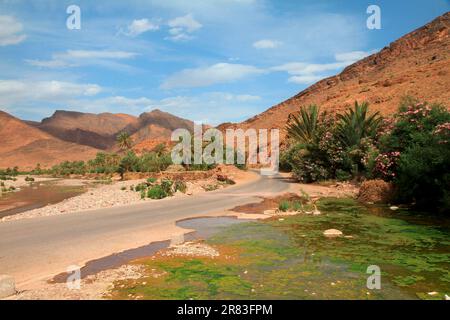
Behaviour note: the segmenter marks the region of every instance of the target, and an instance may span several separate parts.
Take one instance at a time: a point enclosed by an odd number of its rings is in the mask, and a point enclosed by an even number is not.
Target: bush
[[[140,171],[143,172],[158,172],[166,170],[168,166],[169,166],[173,163],[172,162],[170,154],[163,154],[155,152],[151,152],[143,155],[140,160]]]
[[[284,200],[279,203],[279,205],[278,209],[283,212],[287,212],[289,210],[290,206],[289,202]]]
[[[32,177],[28,177],[28,175],[25,179],[26,182],[33,182],[36,180]]]
[[[148,198],[155,199],[162,199],[168,196],[168,195],[165,191],[161,185],[156,185],[148,189],[147,196]]]
[[[66,176],[74,174],[80,175],[84,175],[87,171],[87,167],[84,161],[75,161],[73,162],[65,161],[61,163],[52,167],[53,168],[49,171],[54,175],[59,176]]]
[[[303,206],[301,202],[299,201],[294,201],[292,204],[292,209],[297,212],[301,211],[303,208]]]
[[[376,174],[386,180],[392,180],[397,190],[396,200],[405,203],[413,203],[418,208],[428,210],[435,210],[441,212],[450,212],[450,206],[450,138],[450,113],[443,105],[429,105],[425,103],[419,103],[413,99],[407,97],[401,105],[394,124],[389,132],[380,139],[380,148],[383,153],[377,163]]]
[[[325,113],[317,115],[318,108],[301,109],[300,116],[289,118],[294,121],[288,125],[289,132],[294,140],[294,145],[280,155],[280,167],[285,170],[292,170],[294,176],[300,181],[308,183],[322,180],[335,179],[348,179],[368,175],[374,165],[374,156],[377,152],[375,145],[377,134],[381,124],[381,119],[377,113],[369,116],[367,103],[359,104],[355,103],[355,107],[346,111],[335,118]]]
[[[150,183],[150,185],[155,183],[157,180],[156,178],[151,177],[146,180],[149,185]]]
[[[168,195],[172,195],[173,193],[172,186],[173,188],[174,182],[172,180],[168,179],[163,179],[161,182],[161,187],[164,192]]]

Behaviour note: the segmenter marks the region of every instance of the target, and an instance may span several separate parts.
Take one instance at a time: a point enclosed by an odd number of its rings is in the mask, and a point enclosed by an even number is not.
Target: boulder
[[[16,293],[15,285],[15,281],[13,277],[12,276],[4,275],[0,275],[0,299],[13,295]]]
[[[343,234],[340,230],[334,229],[329,229],[323,232],[324,236],[329,237],[339,237],[343,235]]]

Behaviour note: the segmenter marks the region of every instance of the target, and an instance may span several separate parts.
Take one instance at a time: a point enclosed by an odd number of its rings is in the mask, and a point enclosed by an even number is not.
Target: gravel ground
[[[105,208],[128,205],[145,201],[159,201],[150,199],[141,199],[140,193],[130,190],[131,185],[135,186],[145,181],[145,179],[134,180],[114,182],[108,185],[102,185],[89,188],[89,190],[81,195],[70,198],[56,204],[49,205],[44,207],[5,217],[0,220],[2,222],[45,216],[51,216],[71,213],[89,210]],[[193,182],[187,182],[187,188],[186,195],[178,192],[173,196],[189,196],[200,193],[205,192],[204,187],[210,185],[217,185],[220,189],[226,185],[219,185],[215,179],[211,178],[206,180],[201,180]],[[81,184],[80,180],[72,181],[67,179],[57,182],[63,185]]]
[[[103,299],[104,297],[112,287],[114,281],[118,280],[137,279],[141,278],[143,275],[144,267],[139,265],[125,265],[115,269],[102,271],[95,275],[89,276],[81,280],[80,283],[79,289],[72,287],[72,289],[65,283],[61,283],[51,284],[46,282],[39,288],[20,292],[14,296],[11,297],[10,300],[96,300]]]

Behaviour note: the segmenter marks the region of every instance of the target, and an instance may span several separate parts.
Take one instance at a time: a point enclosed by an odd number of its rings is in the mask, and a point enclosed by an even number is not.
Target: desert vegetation
[[[280,155],[280,167],[287,171],[291,171],[297,180],[308,183],[332,179],[342,181],[352,180],[358,182],[370,179],[381,179],[393,184],[395,192],[394,200],[400,203],[411,204],[421,209],[449,212],[450,208],[450,113],[443,105],[420,102],[410,97],[404,97],[396,114],[390,119],[384,119],[377,113],[371,113],[367,103],[357,103],[342,114],[333,115],[322,111],[316,106],[302,107],[298,114],[290,116],[287,128],[289,139],[288,148]]]

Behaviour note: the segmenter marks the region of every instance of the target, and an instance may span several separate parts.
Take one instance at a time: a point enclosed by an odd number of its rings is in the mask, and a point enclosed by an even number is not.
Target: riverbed
[[[11,192],[4,194],[0,197],[0,219],[7,216],[10,216],[30,210],[41,208],[51,204],[58,203],[66,199],[74,197],[83,193],[87,190],[87,187],[82,185],[63,185],[58,183],[58,180],[51,180],[53,181],[37,182],[32,182],[25,186],[21,186],[19,191]]]
[[[125,299],[131,296],[146,299],[443,299],[450,294],[450,235],[448,219],[441,218],[400,209],[395,212],[386,207],[365,207],[350,199],[322,199],[317,204],[322,213],[318,216],[301,214],[287,217],[278,217],[263,221],[235,223],[218,228],[216,222],[215,232],[208,234],[208,221],[190,221],[190,228],[195,228],[200,235],[204,231],[204,243],[215,248],[220,253],[220,257],[191,257],[158,255],[134,262],[148,269],[147,275],[139,279],[118,281],[109,297],[115,299]],[[368,266],[377,266],[381,271],[381,289],[368,288],[367,282],[372,273],[368,272]],[[343,236],[334,238],[324,237],[323,230],[337,229],[343,232]]]

